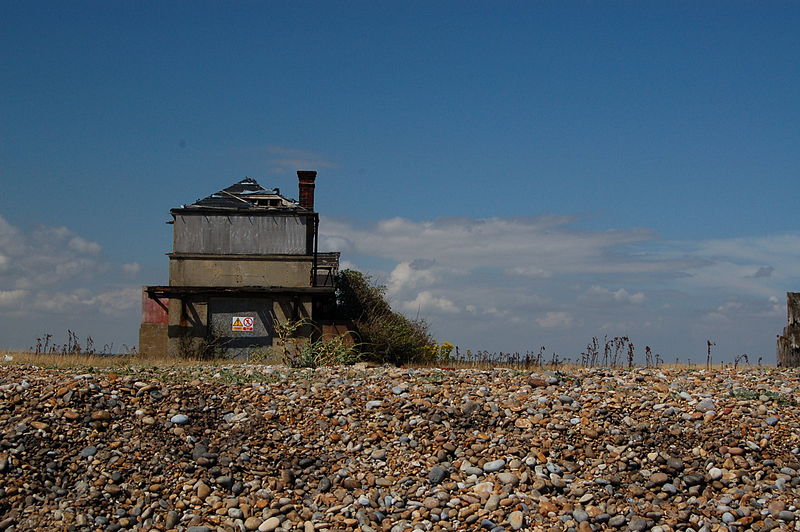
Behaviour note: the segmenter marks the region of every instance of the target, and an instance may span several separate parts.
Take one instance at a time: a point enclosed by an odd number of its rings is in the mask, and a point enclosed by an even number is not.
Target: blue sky
[[[795,222],[800,130],[800,6],[795,2],[536,2],[351,2],[347,3],[261,2],[7,2],[0,4],[0,246],[0,346],[27,347],[42,333],[92,335],[98,343],[136,344],[140,285],[165,283],[170,238],[168,209],[200,198],[247,175],[296,197],[295,169],[318,169],[317,206],[323,217],[323,243],[388,285],[396,309],[428,319],[439,336],[464,348],[512,351],[546,347],[572,357],[594,336],[629,335],[638,346],[650,345],[668,360],[704,357],[706,339],[716,341],[719,358],[730,360],[742,352],[774,361],[774,339],[785,324],[785,292],[800,290],[800,230]]]

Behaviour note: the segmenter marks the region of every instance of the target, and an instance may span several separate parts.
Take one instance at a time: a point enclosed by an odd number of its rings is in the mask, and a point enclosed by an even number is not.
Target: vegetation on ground
[[[438,362],[450,355],[448,351],[446,355],[439,347],[431,348],[436,343],[431,334],[427,323],[420,319],[411,319],[391,309],[386,293],[386,286],[377,284],[370,276],[355,270],[344,270],[339,273],[337,281],[337,312],[339,316],[352,322],[359,341],[359,349],[362,360],[399,365]]]
[[[313,367],[336,365],[351,365],[361,360],[361,352],[350,331],[331,337],[324,337],[321,330],[309,319],[303,319],[275,324],[276,337],[274,346],[265,350],[271,354],[273,359],[277,358],[280,363],[290,367]],[[306,337],[297,337],[298,331],[308,332],[309,328],[314,329],[313,339]],[[252,354],[249,360],[253,361]]]

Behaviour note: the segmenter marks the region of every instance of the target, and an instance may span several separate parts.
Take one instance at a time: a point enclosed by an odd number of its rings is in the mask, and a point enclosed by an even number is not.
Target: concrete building
[[[777,341],[777,365],[780,367],[796,367],[800,366],[800,293],[787,292],[787,314],[788,324],[783,330],[783,335],[779,335]]]
[[[314,209],[315,171],[298,171],[299,203],[284,196],[276,189],[264,189],[254,179],[247,178],[192,204],[172,209],[173,250],[169,255],[169,285],[144,287],[140,347],[140,352],[182,356],[221,351],[230,356],[244,355],[255,348],[273,345],[276,324],[307,318],[324,323],[335,306],[334,282],[338,268],[339,253],[318,253],[318,215]],[[312,337],[317,329],[309,327],[298,332],[300,336]]]

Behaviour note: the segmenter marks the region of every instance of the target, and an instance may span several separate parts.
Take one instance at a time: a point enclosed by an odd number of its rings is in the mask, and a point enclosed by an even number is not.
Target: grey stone
[[[492,472],[496,472],[502,470],[505,466],[507,462],[503,459],[499,459],[494,461],[486,462],[483,466],[483,470],[488,473]]]
[[[706,412],[711,411],[715,409],[715,405],[713,399],[707,398],[700,401],[695,407],[697,411],[702,412]]]
[[[189,417],[183,414],[177,414],[173,416],[172,416],[170,420],[170,422],[176,425],[183,425],[187,424],[189,421]]]
[[[199,458],[204,456],[208,451],[208,449],[205,444],[201,443],[196,443],[193,448],[192,455],[193,459],[196,460]]]
[[[626,523],[626,519],[625,516],[621,515],[615,515],[609,519],[608,524],[613,527],[618,528],[622,526]]]
[[[517,485],[519,482],[519,477],[515,473],[509,472],[502,472],[497,474],[497,478],[502,484],[511,485]]]
[[[676,472],[684,470],[684,464],[682,459],[675,457],[670,457],[666,460],[666,464],[669,469]]]
[[[466,401],[461,407],[461,412],[465,415],[469,415],[476,411],[480,410],[481,406],[480,403],[473,401]]]
[[[689,487],[702,484],[704,481],[704,476],[698,473],[691,473],[693,474],[688,474],[683,477],[683,481],[686,486]]]
[[[444,480],[449,474],[449,471],[444,466],[436,465],[429,471],[428,478],[431,484],[438,484]]]
[[[323,477],[319,482],[318,489],[321,492],[326,492],[330,490],[332,486],[332,484],[331,480],[327,477]]]
[[[168,512],[165,521],[165,527],[168,529],[174,528],[180,520],[180,516],[177,512],[173,510]]]
[[[89,446],[85,448],[80,452],[80,456],[85,457],[90,457],[94,456],[97,452],[97,448],[94,446]]]
[[[228,489],[232,488],[233,482],[233,481],[230,476],[220,476],[215,479],[215,480],[217,484],[223,488]]]
[[[485,510],[491,512],[497,509],[499,505],[500,500],[500,496],[497,494],[491,494],[488,499],[484,507]]]

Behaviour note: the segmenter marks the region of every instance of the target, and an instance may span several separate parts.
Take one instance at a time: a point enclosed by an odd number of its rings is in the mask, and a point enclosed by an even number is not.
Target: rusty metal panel
[[[167,311],[169,300],[168,298],[158,298],[154,299],[149,297],[146,291],[146,287],[144,287],[142,293],[142,303],[141,307],[142,311],[142,324],[168,324],[168,313]]]
[[[176,216],[174,227],[175,234],[173,250],[177,253],[224,254],[307,254],[307,216],[267,216],[208,214],[180,214]]]

